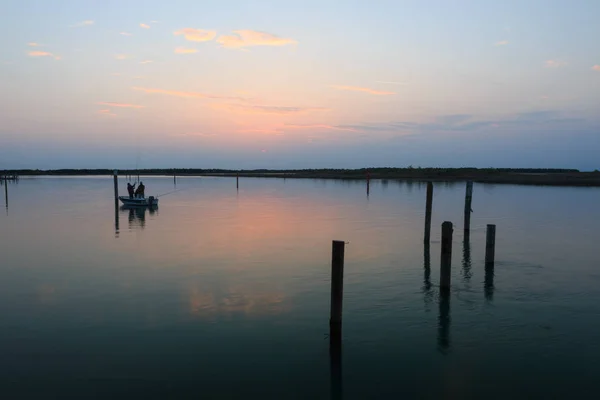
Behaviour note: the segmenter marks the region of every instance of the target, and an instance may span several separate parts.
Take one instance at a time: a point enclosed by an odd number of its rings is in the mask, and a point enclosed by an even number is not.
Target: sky
[[[600,1],[476,0],[372,0],[266,0],[214,2],[191,0],[71,0],[6,0],[0,18],[0,168],[300,168],[425,167],[524,167],[600,169],[600,44]]]

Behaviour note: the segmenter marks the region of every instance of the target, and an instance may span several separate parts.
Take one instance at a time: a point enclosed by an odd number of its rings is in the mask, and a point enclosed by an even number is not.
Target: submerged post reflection
[[[472,266],[471,258],[470,245],[469,234],[465,232],[463,244],[463,251],[462,270],[463,280],[465,283],[469,283],[472,276],[471,268]]]
[[[448,353],[450,346],[450,334],[449,336],[451,318],[450,317],[450,289],[444,289],[440,289],[439,304],[438,327],[438,349],[441,353],[446,354]]]
[[[494,268],[493,264],[485,266],[484,287],[484,296],[487,301],[492,301],[494,293]]]
[[[119,211],[118,200],[115,200],[115,205],[114,209],[115,213],[115,236],[117,236],[118,238],[119,232]]]
[[[422,288],[424,295],[425,303],[428,307],[432,303],[433,297],[432,285],[431,280],[431,275],[430,252],[430,247],[429,243],[425,243],[424,248],[424,269],[423,288]]]
[[[329,354],[330,356],[330,399],[341,400],[343,396],[342,383],[342,346],[341,341],[336,341],[334,342],[330,342]]]

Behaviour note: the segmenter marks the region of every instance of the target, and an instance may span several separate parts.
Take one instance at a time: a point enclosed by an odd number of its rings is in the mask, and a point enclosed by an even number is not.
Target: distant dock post
[[[432,182],[427,182],[426,205],[425,225],[424,236],[424,243],[429,245],[430,241],[431,222],[432,212],[433,185]]]
[[[236,189],[239,189],[239,173],[236,173]]]
[[[344,257],[345,241],[334,240],[332,243],[332,267],[331,290],[330,330],[330,344],[334,345],[341,342],[342,320],[343,288]]]
[[[114,169],[116,170],[113,170],[114,191],[114,195],[115,201],[118,201],[118,196],[119,198],[118,191],[118,170]]]
[[[174,184],[176,187],[176,172],[173,173]]]
[[[492,224],[488,224],[486,231],[486,238],[485,259],[485,263],[486,267],[493,267],[495,260],[495,243],[496,225]]]
[[[452,222],[446,221],[442,224],[441,254],[440,284],[440,289],[443,291],[449,291],[451,282],[451,269],[452,247],[452,243],[453,227]]]
[[[367,196],[369,196],[370,192],[370,172],[368,169],[366,172],[366,186]]]
[[[471,205],[472,201],[473,185],[473,181],[467,181],[466,186],[465,200],[464,217],[464,230],[465,236],[469,235],[470,231],[470,219],[472,210]]]

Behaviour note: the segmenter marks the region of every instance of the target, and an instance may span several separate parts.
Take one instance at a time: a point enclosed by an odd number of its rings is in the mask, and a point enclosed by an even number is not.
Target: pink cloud
[[[190,54],[197,53],[198,50],[197,49],[189,48],[178,47],[173,51],[177,54]]]
[[[213,106],[218,109],[223,109],[231,112],[235,112],[251,114],[262,114],[285,115],[290,115],[322,111],[328,111],[331,109],[320,107],[300,107],[278,106],[249,105],[233,104],[220,104]]]
[[[562,67],[566,65],[566,62],[559,60],[548,60],[544,62],[546,68],[557,68]]]
[[[141,28],[150,29],[150,26],[146,24],[142,23],[139,24],[139,25]]]
[[[216,36],[216,31],[199,29],[189,28],[184,28],[174,32],[174,35],[183,35],[186,40],[197,42],[202,42],[209,41],[213,40]]]
[[[240,48],[254,46],[281,46],[298,43],[292,39],[279,37],[275,35],[263,32],[250,30],[236,30],[233,35],[222,35],[217,40],[218,43],[227,48]]]
[[[595,64],[592,68],[592,70],[596,71],[600,71],[600,64],[596,65]]]
[[[43,51],[31,51],[27,54],[31,57],[52,57],[56,60],[60,60],[62,58],[61,57],[52,53]]]

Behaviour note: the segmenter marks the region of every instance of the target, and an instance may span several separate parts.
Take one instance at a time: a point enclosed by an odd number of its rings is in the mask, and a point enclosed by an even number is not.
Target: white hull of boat
[[[140,206],[144,207],[153,206],[158,206],[158,198],[151,196],[147,198],[144,197],[132,198],[128,196],[119,196],[119,200],[125,205],[130,206]]]

